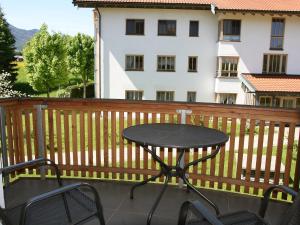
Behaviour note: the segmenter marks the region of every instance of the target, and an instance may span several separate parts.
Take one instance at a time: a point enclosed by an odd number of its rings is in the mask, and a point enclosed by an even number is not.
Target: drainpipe
[[[97,12],[97,17],[98,21],[96,21],[96,16],[94,16],[95,28],[95,35],[94,33],[96,43],[95,43],[95,56],[97,56],[97,50],[98,52],[98,58],[95,57],[95,74],[94,78],[95,84],[96,84],[97,78],[98,75],[98,87],[95,85],[95,93],[98,91],[99,91],[99,96],[97,96],[101,99],[102,98],[101,89],[101,82],[102,84],[101,75],[101,16],[100,12],[98,8],[95,8],[95,12]],[[96,88],[98,88],[98,89],[97,91]],[[95,23],[98,22],[98,24]],[[98,49],[96,49],[97,48],[98,46]],[[96,29],[97,28],[99,29]]]

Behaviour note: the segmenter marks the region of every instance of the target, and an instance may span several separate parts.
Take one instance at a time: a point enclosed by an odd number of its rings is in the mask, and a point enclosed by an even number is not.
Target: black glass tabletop
[[[191,125],[183,124],[166,124],[162,123],[160,124],[149,124],[137,125],[126,128],[123,132],[123,137],[129,140],[144,146],[165,147],[184,149],[193,148],[198,148],[215,146],[225,144],[228,140],[229,136],[224,133],[215,129],[208,128],[200,126]]]

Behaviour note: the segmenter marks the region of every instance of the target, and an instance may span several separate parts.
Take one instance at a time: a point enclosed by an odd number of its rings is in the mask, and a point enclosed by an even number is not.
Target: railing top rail
[[[269,108],[244,105],[230,105],[211,103],[197,103],[175,102],[161,102],[145,100],[147,101],[132,101],[116,99],[73,99],[51,98],[20,98],[18,99],[6,99],[0,101],[0,105],[13,106],[17,106],[23,108],[31,108],[35,105],[41,104],[53,109],[76,110],[96,111],[111,110],[129,112],[167,113],[176,114],[178,109],[192,110],[192,114],[207,114],[217,116],[239,118],[257,119],[264,120],[287,122],[292,122],[300,124],[300,109]]]

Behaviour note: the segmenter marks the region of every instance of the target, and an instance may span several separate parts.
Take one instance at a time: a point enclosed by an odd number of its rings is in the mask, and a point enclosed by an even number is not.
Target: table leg
[[[162,176],[163,174],[162,170],[159,174],[152,177],[148,179],[136,184],[133,186],[132,187],[130,191],[130,198],[133,199],[134,190],[138,187],[146,184],[151,181],[153,182],[154,181],[158,178]]]
[[[207,202],[213,207],[216,212],[217,216],[218,214],[219,216],[220,212],[218,208],[215,203],[214,203],[210,200],[204,195],[199,191],[190,183],[186,177],[187,176],[184,176],[182,177],[184,181],[187,185],[187,187],[194,191],[194,192]]]
[[[157,198],[148,215],[147,221],[147,225],[150,225],[152,217],[162,197],[168,185],[168,183],[170,178],[171,177],[167,176],[166,175],[164,184],[163,188],[159,194]]]

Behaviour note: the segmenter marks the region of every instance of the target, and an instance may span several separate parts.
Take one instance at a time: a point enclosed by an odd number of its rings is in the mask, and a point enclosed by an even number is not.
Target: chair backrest
[[[296,198],[295,198],[293,203],[288,209],[282,218],[282,221],[280,221],[279,225],[300,225],[300,194],[299,192]]]

